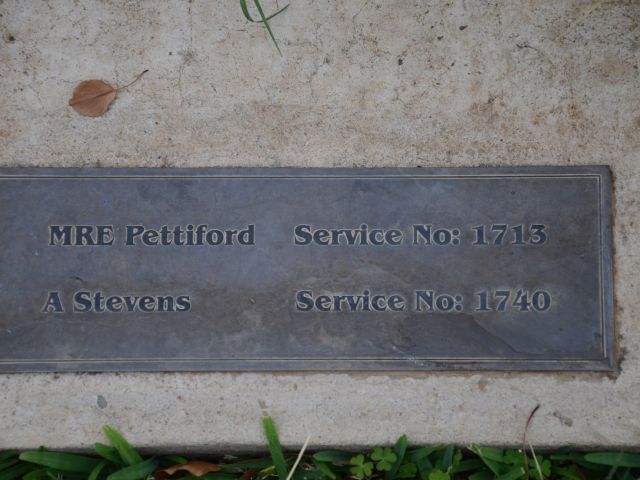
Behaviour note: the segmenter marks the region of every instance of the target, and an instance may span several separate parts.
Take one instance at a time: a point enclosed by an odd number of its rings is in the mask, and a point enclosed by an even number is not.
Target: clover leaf
[[[399,469],[396,478],[402,479],[403,478],[415,478],[418,470],[416,463],[405,463],[399,467]]]
[[[515,450],[511,449],[506,451],[503,458],[503,462],[511,465],[520,466],[524,464],[524,458],[523,454],[521,450]]]
[[[551,471],[551,462],[548,460],[539,458],[539,464],[544,478],[541,479],[538,471],[536,467],[532,467],[530,471],[530,475],[532,479],[539,480],[543,480],[545,478],[549,478]]]
[[[350,472],[357,478],[361,480],[372,475],[373,469],[373,462],[365,462],[365,456],[360,454],[350,459],[350,463],[355,466],[350,468]]]
[[[376,448],[370,457],[377,462],[376,467],[377,471],[390,471],[393,467],[394,462],[398,459],[396,455],[390,448],[387,447],[383,448]]]

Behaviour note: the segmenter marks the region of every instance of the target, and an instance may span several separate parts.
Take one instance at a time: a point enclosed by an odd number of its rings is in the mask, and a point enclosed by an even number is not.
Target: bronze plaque
[[[0,171],[0,370],[7,372],[42,371],[311,370],[610,370],[615,367],[612,354],[611,181],[608,167],[439,169],[5,169]]]

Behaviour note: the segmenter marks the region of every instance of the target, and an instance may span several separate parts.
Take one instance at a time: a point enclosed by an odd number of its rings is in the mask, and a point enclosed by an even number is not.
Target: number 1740
[[[542,312],[548,310],[551,305],[551,295],[546,291],[542,290],[538,290],[531,293],[520,289],[516,291],[512,290],[496,290],[492,292],[483,291],[476,293],[478,300],[478,306],[475,311],[497,311],[502,312],[508,309],[524,312],[533,311]]]

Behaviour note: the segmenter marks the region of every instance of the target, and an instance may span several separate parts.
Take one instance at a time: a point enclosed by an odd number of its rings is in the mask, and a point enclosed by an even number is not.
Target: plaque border
[[[157,357],[56,359],[24,359],[0,360],[0,373],[43,372],[163,372],[199,371],[218,372],[257,372],[280,371],[300,372],[361,371],[370,373],[396,371],[410,372],[423,371],[530,371],[612,372],[617,369],[614,346],[612,239],[612,182],[610,168],[605,165],[588,166],[431,168],[180,168],[147,169],[75,168],[0,168],[0,185],[3,180],[108,179],[154,180],[169,179],[209,180],[214,179],[350,179],[384,180],[390,178],[454,180],[458,179],[549,178],[594,178],[597,182],[599,226],[599,272],[601,355],[592,359],[566,357],[542,358],[521,357],[421,357],[408,355],[400,357],[235,357],[177,357],[161,358]]]

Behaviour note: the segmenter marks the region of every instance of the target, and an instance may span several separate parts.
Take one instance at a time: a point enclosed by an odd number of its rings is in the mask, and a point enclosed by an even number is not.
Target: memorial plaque
[[[612,352],[611,181],[608,167],[441,169],[0,169],[0,370],[6,372],[32,371],[323,370],[612,370],[615,366]]]

